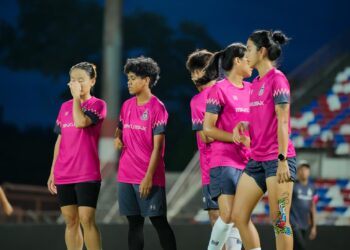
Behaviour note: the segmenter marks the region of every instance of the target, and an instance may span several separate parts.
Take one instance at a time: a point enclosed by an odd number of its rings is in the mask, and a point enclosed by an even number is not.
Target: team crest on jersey
[[[63,114],[66,116],[68,116],[69,112],[67,111]]]
[[[262,96],[264,93],[264,84],[263,84],[259,91],[258,96]]]
[[[239,98],[235,95],[231,96],[233,97],[233,100],[237,101],[238,99]]]
[[[147,108],[143,113],[140,118],[141,118],[141,120],[145,121],[149,119],[149,113]]]

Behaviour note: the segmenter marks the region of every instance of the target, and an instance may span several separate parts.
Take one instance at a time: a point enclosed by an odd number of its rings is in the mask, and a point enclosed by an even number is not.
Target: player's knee
[[[277,220],[278,220],[279,216],[279,212],[276,210],[270,209],[270,211],[269,215],[271,223],[274,225]]]
[[[84,215],[80,215],[80,222],[84,229],[85,228],[89,228],[95,225],[95,221],[93,216],[89,215],[82,214]]]
[[[231,214],[228,212],[223,212],[225,213],[221,213],[220,216],[221,220],[225,223],[227,224],[232,223]]]
[[[135,232],[139,232],[143,230],[144,222],[144,218],[141,216],[127,216],[129,226],[129,230]]]
[[[72,228],[80,226],[79,225],[79,216],[77,214],[73,213],[71,214],[63,214],[63,215],[65,222],[65,223],[68,228]]]
[[[280,235],[283,235],[292,236],[293,234],[292,228],[291,228],[290,224],[282,223],[282,224],[277,221],[275,221],[273,225],[274,230],[275,234],[276,237]]]
[[[248,224],[249,222],[249,217],[248,217],[236,210],[235,209],[232,213],[231,217],[231,221],[236,225],[238,226]]]
[[[217,210],[212,210],[208,212],[209,218],[211,223],[214,224],[218,218],[219,216],[219,212],[218,214]]]
[[[278,211],[274,212],[275,211],[271,211],[270,214],[270,216],[274,230],[276,237],[279,235],[292,235],[292,230],[290,225],[287,219],[287,217],[285,213],[282,213]]]

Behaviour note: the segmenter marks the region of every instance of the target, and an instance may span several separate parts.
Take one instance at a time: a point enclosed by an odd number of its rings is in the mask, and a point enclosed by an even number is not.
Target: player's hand
[[[241,122],[239,122],[235,127],[233,130],[233,142],[237,144],[241,142],[241,138],[244,133],[245,129],[245,127],[243,123]]]
[[[57,189],[53,181],[53,176],[51,173],[47,182],[48,189],[50,193],[54,195],[55,194],[57,194]]]
[[[73,98],[78,99],[80,98],[81,90],[82,89],[81,84],[75,81],[71,82],[69,82],[68,85],[69,87]]]
[[[10,216],[13,212],[13,208],[9,202],[5,202],[3,205],[3,209],[5,214],[8,216]]]
[[[278,161],[278,165],[277,172],[276,174],[278,183],[286,183],[291,181],[290,176],[291,178],[288,163],[288,161],[286,160],[282,161]]]
[[[240,141],[243,145],[249,148],[250,148],[250,137],[242,135]]]
[[[315,227],[314,225],[311,229],[309,237],[310,240],[312,240],[316,239],[317,233],[316,225]]]
[[[118,150],[122,150],[124,146],[124,145],[121,139],[119,138],[115,138],[114,142],[115,144],[115,148]]]
[[[150,177],[146,175],[142,181],[139,187],[140,197],[142,199],[146,199],[149,195],[151,191],[153,182],[152,177]]]

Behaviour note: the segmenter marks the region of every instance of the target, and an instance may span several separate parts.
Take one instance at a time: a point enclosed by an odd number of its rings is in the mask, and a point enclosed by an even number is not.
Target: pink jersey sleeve
[[[61,128],[62,122],[61,118],[62,108],[63,105],[61,105],[61,107],[57,117],[54,129],[54,133],[59,134],[61,134]]]
[[[290,103],[290,89],[288,81],[284,76],[280,75],[276,76],[275,76],[272,87],[272,91],[275,105],[282,104]]]
[[[206,103],[206,112],[207,112],[215,114],[219,114],[224,104],[224,103],[221,91],[220,90],[218,87],[214,86],[215,87],[212,87],[208,95],[208,97]]]
[[[164,106],[162,105],[156,112],[153,118],[152,123],[152,131],[153,135],[157,135],[165,133],[167,123],[168,119],[168,114]]]
[[[96,100],[91,106],[87,107],[82,107],[82,109],[85,115],[89,117],[92,120],[93,124],[96,124],[105,119],[107,113],[107,109],[106,104],[103,100]]]
[[[194,97],[191,101],[190,105],[191,109],[192,126],[192,130],[196,131],[200,131],[203,130],[203,126],[204,116],[203,112],[200,111],[200,107],[198,103],[197,104]]]

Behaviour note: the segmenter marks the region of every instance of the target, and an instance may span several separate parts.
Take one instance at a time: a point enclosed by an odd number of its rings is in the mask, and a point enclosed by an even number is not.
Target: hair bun
[[[285,44],[289,39],[285,34],[280,31],[276,31],[274,32],[273,32],[272,36],[273,40],[281,45]]]

